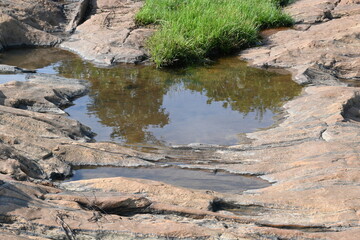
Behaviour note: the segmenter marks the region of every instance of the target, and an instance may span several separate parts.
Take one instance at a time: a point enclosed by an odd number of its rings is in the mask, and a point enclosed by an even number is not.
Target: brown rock
[[[60,44],[63,40],[67,39],[60,47],[74,52],[86,59],[104,65],[109,65],[120,62],[133,63],[141,62],[147,58],[146,50],[144,48],[144,44],[147,38],[153,33],[153,29],[136,28],[134,20],[134,15],[142,5],[142,2],[137,0],[126,1],[116,0],[76,0],[54,1],[50,0],[36,1],[29,0],[23,1],[10,1],[4,0],[0,2],[0,51],[9,47],[20,46],[52,46]]]
[[[346,16],[356,15],[360,14],[360,1],[358,0],[341,0],[343,1],[339,1],[338,5],[336,7],[332,12],[332,14],[334,18],[338,18]]]
[[[299,1],[294,1],[294,3],[287,7],[286,10],[294,19],[296,23],[314,24],[315,23],[327,21],[332,19],[331,11],[337,6],[339,0],[303,0]]]
[[[223,170],[235,173],[254,174],[274,182],[272,186],[263,189],[247,191],[241,194],[224,194],[186,189],[159,182],[126,178],[101,179],[61,183],[58,188],[52,187],[46,181],[26,182],[16,181],[7,176],[0,174],[0,205],[1,235],[11,238],[16,233],[26,237],[30,235],[42,238],[50,237],[54,239],[184,238],[199,239],[355,239],[359,234],[359,190],[360,182],[359,171],[360,99],[357,93],[360,89],[340,86],[314,86],[305,88],[302,95],[284,105],[284,120],[275,127],[246,135],[247,141],[240,145],[227,148],[216,146],[189,146],[182,148],[161,150],[171,159],[154,154],[145,154],[108,143],[89,143],[87,136],[91,135],[88,129],[77,122],[60,115],[39,113],[0,106],[0,171],[21,179],[61,177],[70,174],[72,165],[87,165],[142,166],[152,165],[157,161],[183,161],[181,166],[190,168]],[[319,85],[338,85],[340,78],[358,78],[359,18],[357,13],[358,1],[298,0],[286,10],[304,24],[291,30],[275,33],[263,47],[246,51],[242,54],[259,66],[285,67],[293,72],[298,82]],[[79,28],[79,38],[87,34],[80,29],[91,23],[103,34],[111,34],[114,29],[132,25],[120,12],[126,2],[109,1],[92,1],[96,13]],[[95,42],[97,49],[91,53],[95,61],[104,62],[109,57],[114,60],[123,56],[108,43],[101,45]],[[126,31],[114,42],[124,40],[129,48],[142,44],[136,40],[142,37],[141,30],[133,30],[125,40]],[[44,90],[45,94],[33,98],[36,103],[47,104],[44,100],[51,91]],[[16,95],[16,83],[7,87],[12,89],[9,98]],[[45,87],[44,81],[30,86],[35,89],[40,86]],[[116,3],[120,4],[114,13],[109,10]],[[123,23],[116,22],[118,15],[122,17]],[[50,84],[47,90],[59,87]],[[130,6],[137,6],[135,2],[129,1]],[[61,100],[52,102],[56,106]],[[132,14],[132,8],[127,13]]]
[[[0,30],[1,34],[0,39],[1,44],[0,49],[1,50],[8,47],[20,46],[24,45],[31,46],[53,46],[61,41],[59,38],[37,29],[31,26],[25,24],[14,18],[10,16],[5,14],[0,14]]]
[[[147,208],[152,204],[148,199],[140,196],[132,195],[128,195],[112,193],[100,193],[100,194],[92,192],[81,192],[81,194],[75,193],[70,193],[46,194],[44,197],[48,200],[56,200],[60,202],[62,201],[75,202],[79,204],[82,208],[86,209],[99,211],[103,213],[109,214],[128,215],[128,214],[132,215],[137,213],[146,212]]]
[[[157,161],[163,157],[150,154],[145,154],[110,143],[86,143],[92,139],[93,134],[90,129],[73,120],[69,119],[59,107],[69,105],[72,99],[87,92],[88,83],[80,80],[69,79],[43,74],[37,74],[28,76],[29,82],[11,82],[0,86],[1,96],[1,104],[11,107],[0,106],[0,120],[1,124],[0,145],[1,152],[0,157],[0,169],[2,173],[6,173],[23,180],[26,176],[34,178],[62,178],[71,175],[71,166],[87,165],[96,166],[112,165],[117,166],[144,166],[153,165],[152,161]],[[35,112],[57,113],[55,114],[44,114]]]
[[[74,143],[70,145],[65,144],[59,145],[53,152],[57,154],[62,160],[73,166],[106,166],[129,167],[152,166],[155,164],[151,162],[160,160],[164,158],[163,156],[138,152],[128,148],[120,146],[119,144],[109,143]]]
[[[46,0],[38,1],[27,0],[23,1],[14,1],[2,0],[0,3],[1,14],[6,14],[12,17],[25,25],[29,26],[38,30],[46,32],[55,32],[57,31],[66,25],[66,19],[63,12],[62,4],[56,1],[50,1]]]
[[[233,230],[227,230],[222,223],[218,224],[216,220],[210,218],[196,221],[199,223],[191,223],[191,218],[183,217],[181,222],[175,221],[176,216],[165,219],[161,216],[141,215],[141,214],[129,217],[103,213],[105,208],[110,211],[122,209],[128,210],[132,209],[134,213],[148,207],[151,202],[140,196],[122,196],[117,193],[102,193],[98,192],[86,193],[65,193],[57,189],[36,184],[23,182],[16,182],[0,174],[1,181],[0,212],[2,219],[2,231],[3,237],[13,232],[24,233],[19,229],[30,229],[32,236],[56,239],[66,238],[75,239],[100,239],[139,238],[169,237],[176,238],[207,238],[224,234],[231,236],[235,239],[239,239],[240,234]],[[204,224],[215,224],[215,228],[204,227]],[[230,225],[232,220],[227,221]]]
[[[65,10],[65,14],[70,21],[69,22],[65,29],[66,32],[71,33],[76,29],[76,27],[86,20],[87,14],[87,12],[91,6],[90,5],[91,0],[78,0],[76,1],[70,1],[70,3],[64,6]]]
[[[145,40],[152,34],[153,30],[149,29],[136,29],[134,19],[134,15],[142,5],[141,1],[132,0],[128,1],[112,0],[101,0],[92,2],[92,15],[83,24],[76,28],[75,33],[66,41],[59,46],[78,54],[85,59],[103,65],[109,65],[122,62],[129,63],[139,63],[147,58],[146,52],[143,48]]]
[[[64,114],[65,112],[59,108],[71,105],[71,100],[75,98],[87,94],[89,83],[85,81],[63,78],[51,75],[41,74],[36,75],[30,75],[27,77],[29,81],[23,82],[11,82],[0,85],[0,90],[1,94],[0,99],[0,104],[2,105],[39,112],[48,112]]]
[[[0,109],[0,128],[1,132],[0,136],[1,144],[0,164],[6,173],[20,173],[14,176],[22,178],[25,172],[27,176],[35,178],[63,178],[71,174],[71,166],[78,165],[82,165],[101,166],[105,165],[126,166],[145,166],[154,164],[145,160],[154,161],[160,157],[149,154],[143,154],[136,151],[127,149],[117,145],[108,143],[97,144],[95,143],[86,143],[90,138],[92,134],[87,127],[85,127],[78,122],[67,118],[66,116],[38,113],[1,106]],[[9,159],[14,159],[16,164],[10,164]],[[22,172],[18,172],[17,164],[20,164],[20,168]],[[8,167],[14,166],[12,169]]]
[[[15,66],[11,66],[2,64],[0,64],[0,73],[2,74],[6,74],[23,73],[34,73],[34,71],[30,70],[23,69]]]
[[[247,50],[242,53],[241,57],[251,61],[251,64],[261,67],[279,67],[288,69],[294,73],[294,80],[302,84],[331,85],[339,85],[338,79],[351,79],[360,77],[360,57],[355,54],[360,46],[360,39],[357,37],[360,30],[360,15],[349,13],[349,16],[324,22],[314,25],[307,29],[282,31],[270,36],[266,45],[261,47]],[[304,1],[297,1],[286,10],[292,15],[295,11],[299,11],[311,14],[315,12],[308,6],[315,1],[302,0]],[[328,11],[329,5],[332,13],[335,1],[316,1],[316,3],[321,2],[321,11]],[[358,9],[358,4],[349,2],[346,6],[350,9]],[[313,6],[318,8],[317,3]]]
[[[87,0],[63,1],[53,1],[49,0],[35,1],[30,0],[22,1],[10,1],[4,0],[0,2],[0,29],[1,33],[0,40],[0,50],[8,47],[17,46],[53,46],[61,42],[64,37],[83,20],[85,11],[87,7]]]
[[[145,194],[151,201],[192,208],[204,210],[208,210],[211,209],[211,203],[215,197],[210,194],[203,193],[199,191],[187,189],[179,187],[175,187],[171,185],[155,181],[139,179],[123,178],[108,178],[102,179],[87,180],[64,183],[61,186],[69,190],[81,191],[100,190],[103,192],[117,192],[129,194]]]

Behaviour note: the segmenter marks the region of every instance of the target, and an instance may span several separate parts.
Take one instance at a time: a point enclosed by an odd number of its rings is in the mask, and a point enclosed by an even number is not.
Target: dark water
[[[17,49],[0,54],[0,62],[30,69],[38,69],[38,72],[62,75],[66,77],[86,79],[93,83],[88,96],[76,100],[74,106],[66,109],[70,116],[91,127],[97,135],[96,140],[101,141],[115,141],[125,144],[140,145],[185,144],[197,142],[226,145],[236,144],[239,138],[238,134],[256,131],[257,129],[271,126],[274,122],[273,117],[280,112],[282,104],[300,93],[301,87],[292,81],[289,75],[283,75],[248,67],[236,58],[225,58],[220,60],[212,66],[172,70],[158,70],[151,66],[122,65],[111,68],[99,68],[89,63],[83,61],[71,53],[56,49]]]
[[[151,180],[161,181],[170,184],[178,186],[196,189],[212,190],[219,192],[223,192],[240,193],[246,190],[262,188],[269,186],[271,183],[256,177],[251,177],[232,174],[221,172],[211,172],[190,170],[175,168],[124,168],[103,167],[99,168],[92,168],[76,170],[74,176],[69,180],[71,181],[97,178],[118,177],[132,177]]]

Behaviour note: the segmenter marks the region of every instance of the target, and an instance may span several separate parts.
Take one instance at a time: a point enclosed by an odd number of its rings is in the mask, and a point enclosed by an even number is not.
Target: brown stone
[[[35,75],[28,75],[28,81],[23,82],[15,81],[6,83],[0,86],[0,90],[1,94],[0,99],[0,104],[3,105],[16,108],[25,109],[38,112],[48,112],[64,114],[66,113],[59,108],[70,105],[72,99],[87,94],[89,82],[79,80],[62,78],[51,75],[41,74],[37,74]]]
[[[76,53],[86,59],[102,65],[109,65],[122,62],[129,63],[137,63],[146,60],[148,56],[144,47],[146,39],[152,34],[154,30],[146,28],[136,28],[134,18],[135,14],[142,5],[142,1],[134,0],[129,1],[113,0],[76,0],[54,1],[50,0],[36,1],[29,0],[23,1],[12,1],[2,0],[0,3],[0,51],[9,47],[22,46],[55,46],[62,42],[61,47]]]
[[[202,226],[202,224],[191,223],[191,217],[180,217],[184,220],[181,223],[176,221],[176,216],[166,219],[159,215],[138,215],[132,216],[130,211],[125,214],[131,216],[122,216],[106,213],[106,209],[111,212],[115,209],[114,213],[118,213],[119,209],[133,210],[133,214],[143,210],[147,208],[151,202],[145,198],[140,196],[122,196],[117,193],[86,192],[72,193],[63,192],[55,188],[24,182],[16,182],[0,174],[1,182],[1,193],[0,198],[1,202],[0,211],[2,218],[2,234],[5,235],[15,232],[19,229],[31,229],[31,233],[39,238],[43,237],[56,239],[70,237],[77,239],[82,238],[95,239],[100,237],[107,239],[154,237],[195,238],[207,238],[212,236],[226,234],[238,240],[240,235],[232,230],[222,229],[223,224],[211,219],[204,219],[203,215],[197,222],[205,224],[214,224],[218,226],[213,229]],[[232,220],[228,219],[230,225]],[[18,231],[20,235],[23,231]]]
[[[9,104],[24,96],[35,103],[55,109],[62,105],[65,97],[78,95],[78,88],[87,89],[77,80],[70,80],[61,86],[52,81],[35,80],[46,75],[37,75],[27,83],[11,83],[0,86],[8,106],[0,106],[0,193],[0,237],[11,239],[40,239],[44,238],[61,239],[186,238],[193,239],[355,239],[359,234],[359,202],[360,106],[359,88],[341,86],[340,78],[359,79],[359,17],[357,0],[298,0],[287,8],[288,13],[294,16],[298,24],[294,29],[276,32],[267,39],[264,46],[244,51],[241,56],[252,61],[254,65],[262,67],[283,67],[294,73],[294,79],[300,83],[316,85],[305,87],[302,95],[284,105],[284,116],[282,121],[272,128],[248,134],[244,142],[236,146],[226,147],[197,145],[161,150],[162,154],[144,153],[128,149],[113,143],[91,143],[91,133],[88,128],[62,114],[38,113],[40,108],[15,109],[16,104]],[[160,160],[164,163],[176,160],[185,168],[223,170],[234,173],[258,175],[274,183],[269,187],[237,194],[223,194],[215,192],[186,189],[155,181],[127,178],[94,179],[56,184],[40,179],[62,178],[71,174],[71,166],[93,165],[130,166],[153,166]],[[72,45],[76,52],[82,46],[95,46],[86,58],[102,63],[109,63],[126,58],[122,47],[132,49],[143,46],[141,36],[151,34],[151,30],[132,29],[134,11],[142,5],[137,1],[92,1],[93,13],[88,20],[78,27],[71,39],[78,40],[80,46]],[[38,18],[31,26],[23,15],[16,19],[9,13],[7,18],[20,24],[27,24],[33,28],[52,29]],[[90,24],[101,34],[110,36],[104,45],[99,42],[100,37],[91,30]],[[87,28],[94,36],[94,43],[88,43]],[[56,90],[62,94],[51,94]],[[118,7],[111,10],[117,3]]]
[[[252,65],[263,67],[278,67],[285,68],[293,72],[293,76],[294,80],[302,84],[331,85],[339,85],[338,79],[352,79],[360,77],[360,58],[356,53],[360,46],[360,39],[357,37],[360,30],[360,15],[351,11],[347,10],[350,16],[346,16],[313,25],[307,29],[281,31],[269,37],[266,44],[264,46],[247,50],[242,53],[241,57],[250,61]],[[314,12],[310,6],[314,4],[317,10],[324,13],[328,11],[331,13],[336,10],[334,3],[339,1],[314,1],[302,0],[304,1],[297,1],[286,10],[292,15],[297,11],[304,13],[313,14]],[[338,7],[345,6],[350,9],[357,9],[359,5],[354,3],[349,2],[348,4],[339,4]],[[313,22],[311,17],[306,15],[303,22]],[[320,6],[317,2],[321,2]]]
[[[0,43],[1,41],[0,50],[8,47],[21,46],[25,45],[30,46],[53,46],[60,42],[60,39],[57,37],[49,34],[43,31],[41,31],[31,26],[25,24],[14,18],[10,16],[5,14],[1,14],[0,17],[0,32],[1,30]]]
[[[59,46],[65,49],[69,50],[78,54],[85,59],[101,65],[109,65],[117,63],[137,63],[143,61],[148,57],[143,47],[146,39],[152,34],[153,29],[137,29],[134,20],[135,13],[139,10],[142,5],[141,1],[132,0],[128,1],[112,0],[99,0],[92,2],[92,13],[88,20],[78,27],[72,36]]]
[[[339,0],[303,0],[299,1],[294,1],[294,3],[287,7],[286,11],[292,16],[296,23],[300,23],[311,24],[328,21],[332,19],[331,11],[337,6]]]
[[[155,165],[151,162],[161,160],[163,156],[138,152],[112,143],[91,143],[93,135],[90,129],[76,121],[69,119],[61,108],[71,104],[71,100],[86,93],[89,86],[88,82],[82,80],[70,79],[44,74],[30,74],[26,82],[11,82],[0,85],[0,104],[6,106],[0,106],[0,126],[1,132],[0,136],[1,160],[0,166],[1,172],[12,175],[18,179],[22,179],[27,176],[35,178],[62,178],[71,175],[71,166],[102,166],[106,165],[134,167]]]

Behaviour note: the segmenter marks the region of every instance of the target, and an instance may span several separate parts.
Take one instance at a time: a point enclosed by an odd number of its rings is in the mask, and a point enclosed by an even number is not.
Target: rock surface
[[[3,74],[8,74],[25,73],[34,73],[34,71],[30,70],[23,69],[15,66],[6,65],[4,64],[0,64],[0,73]]]
[[[29,46],[53,46],[61,42],[62,38],[61,34],[65,33],[68,24],[73,21],[70,15],[66,15],[64,11],[64,4],[67,5],[72,1],[63,1],[63,3],[58,1],[51,1],[47,0],[43,1],[33,1],[29,0],[21,1],[16,1],[2,0],[0,3],[0,50],[10,47],[26,45]]]
[[[301,232],[306,236],[313,236],[317,238],[326,237],[333,232],[338,236],[358,227],[359,220],[357,212],[358,206],[357,198],[359,191],[359,182],[358,173],[359,169],[358,156],[360,149],[357,137],[360,133],[360,124],[350,119],[355,111],[358,115],[359,107],[358,96],[353,95],[359,88],[337,87],[308,87],[302,96],[286,104],[285,109],[288,113],[285,121],[275,128],[246,135],[251,139],[251,143],[236,146],[216,151],[216,161],[210,163],[207,159],[204,163],[183,165],[183,167],[220,169],[232,172],[246,174],[258,174],[276,183],[264,189],[248,191],[241,195],[225,198],[225,206],[229,205],[248,217],[263,223],[265,223],[261,225],[281,229],[295,229],[299,230],[287,235],[294,237]],[[317,232],[324,232],[327,234],[309,234],[307,230]]]
[[[296,2],[287,8],[290,15],[294,16],[297,23],[293,29],[276,33],[269,38],[264,46],[244,51],[241,55],[242,58],[250,61],[252,65],[263,67],[278,67],[288,69],[293,72],[295,81],[302,84],[340,85],[338,79],[356,79],[360,78],[360,57],[357,52],[360,47],[360,40],[359,36],[360,28],[360,22],[359,1],[319,0],[315,1],[311,0],[301,0]],[[341,14],[341,10],[347,12]]]
[[[139,10],[142,5],[142,1],[136,0],[120,1],[122,0],[93,0],[91,3],[92,8],[90,17],[83,24],[79,26],[71,37],[59,46],[65,49],[77,53],[85,59],[101,65],[111,65],[117,63],[138,63],[146,59],[147,55],[144,48],[145,40],[152,34],[153,30],[145,28],[137,28],[134,21],[135,13]]]
[[[235,229],[227,230],[223,227],[226,221],[230,226],[235,222],[242,222],[241,217],[223,215],[204,210],[197,210],[192,208],[180,207],[176,205],[169,206],[154,202],[147,197],[149,189],[145,188],[142,193],[126,194],[115,192],[82,191],[78,193],[64,191],[54,187],[31,183],[14,181],[3,175],[0,175],[1,183],[1,203],[0,210],[2,214],[2,224],[0,228],[4,234],[19,234],[18,240],[27,233],[19,229],[27,229],[38,238],[65,239],[141,239],[166,238],[170,237],[177,238],[207,238],[218,235],[231,236],[236,240],[239,235]],[[154,185],[163,186],[174,190],[173,194],[175,198],[181,199],[182,194],[189,190],[176,188],[157,182],[148,184],[130,180],[126,182],[138,188]],[[212,197],[200,192],[190,191],[193,201],[200,201],[204,202]],[[102,187],[114,188],[118,184],[123,184],[123,179],[102,180]],[[91,189],[90,183],[85,182],[86,188]],[[223,219],[224,223],[215,219],[216,218]],[[162,199],[156,196],[157,201]]]
[[[346,87],[338,80],[345,78],[355,80],[359,78],[359,0],[298,0],[286,9],[298,21],[293,29],[275,33],[266,40],[264,46],[244,51],[241,57],[251,60],[254,65],[262,67],[283,67],[293,72],[295,81],[315,85],[305,87],[302,95],[284,105],[283,121],[273,128],[249,134],[243,144],[229,147],[194,145],[169,149],[159,149],[157,153],[143,153],[125,148],[113,143],[91,143],[91,131],[79,123],[66,117],[58,107],[69,104],[71,99],[86,91],[86,84],[78,80],[66,80],[46,75],[31,74],[28,82],[16,82],[0,85],[0,89],[4,96],[0,108],[0,238],[17,239],[156,239],[356,239],[360,232],[359,162],[360,146],[358,138],[360,134],[360,88]],[[241,174],[258,175],[273,182],[272,186],[262,189],[247,191],[241,194],[224,194],[211,191],[192,190],[154,181],[126,178],[95,179],[62,183],[54,183],[47,180],[68,177],[73,166],[153,166],[159,164],[177,164],[184,168],[220,170]],[[89,19],[79,26],[72,37],[85,45],[87,24],[92,23],[100,33],[108,34],[117,29],[130,34],[125,41],[134,41],[127,46],[137,46],[141,30],[130,31],[131,21],[120,23],[116,19],[126,20],[141,3],[134,1],[99,1],[91,1],[93,13]],[[98,42],[90,43],[99,47],[89,53],[87,59],[108,64],[115,62],[121,52],[119,45],[110,44],[115,38],[103,45]],[[82,23],[84,12],[72,8],[73,21],[66,20],[62,28],[71,31],[75,25]],[[53,29],[36,17],[29,26]],[[25,98],[33,103],[17,109],[18,105],[13,103]],[[23,24],[28,24],[25,17],[5,13]],[[83,8],[84,1],[75,1],[76,6]],[[51,109],[50,113],[38,113],[42,109]],[[19,69],[6,66],[11,72]],[[122,9],[127,3],[131,8],[126,10]],[[117,2],[119,7],[109,11]],[[107,45],[109,52],[101,52]],[[33,1],[24,1],[27,5]]]
[[[86,93],[89,84],[81,80],[70,79],[44,74],[30,74],[26,82],[11,82],[0,85],[0,120],[1,124],[0,145],[0,166],[1,172],[12,175],[16,178],[21,179],[27,176],[34,178],[45,179],[49,178],[56,179],[71,175],[71,166],[90,165],[143,166],[153,165],[152,161],[156,161],[162,156],[154,156],[150,154],[140,153],[111,143],[89,143],[93,135],[90,129],[73,120],[69,119],[61,107],[71,104],[71,100]]]
[[[52,46],[59,45],[63,48],[74,52],[86,59],[102,65],[109,65],[122,62],[127,63],[136,63],[144,61],[148,58],[147,54],[144,48],[145,40],[152,34],[154,30],[147,28],[139,28],[135,25],[134,16],[142,5],[142,1],[136,0],[66,0],[62,1],[48,0],[37,1],[29,0],[23,1],[17,0],[13,1],[5,0],[0,0],[0,51],[9,47],[28,46]]]
[[[26,110],[17,109],[1,106],[0,111],[1,132],[0,136],[1,144],[0,143],[1,153],[0,158],[1,172],[10,174],[17,178],[22,178],[26,176],[43,179],[50,178],[54,179],[63,178],[71,174],[71,170],[70,166],[89,165],[97,166],[95,165],[136,166],[146,166],[154,164],[146,160],[152,161],[157,159],[149,154],[143,154],[117,145],[96,143],[87,143],[91,138],[92,134],[89,129],[81,124],[62,115],[47,114],[31,112]]]
[[[87,81],[73,79],[69,79],[43,74],[27,75],[27,81],[22,82],[18,81],[14,81],[3,84],[0,88],[0,105],[29,110],[37,112],[46,112],[64,114],[66,113],[60,109],[71,104],[71,100],[77,97],[83,96],[87,93],[89,84]]]

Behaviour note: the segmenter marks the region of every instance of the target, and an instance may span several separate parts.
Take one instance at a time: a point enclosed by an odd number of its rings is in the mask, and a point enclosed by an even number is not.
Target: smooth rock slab
[[[53,46],[60,43],[81,21],[83,17],[83,12],[86,7],[86,0],[76,1],[56,1],[46,0],[42,1],[24,0],[26,1],[18,0],[0,0],[0,50],[16,46]]]
[[[214,192],[203,192],[180,188],[159,182],[122,178],[90,180],[60,184],[68,191],[53,187],[47,181],[19,182],[0,174],[0,211],[2,218],[1,235],[12,236],[14,232],[27,236],[63,238],[67,235],[90,239],[113,238],[149,238],[272,239],[353,239],[359,236],[360,144],[359,103],[358,88],[330,86],[305,88],[303,95],[285,104],[285,118],[277,127],[247,135],[248,140],[241,145],[225,148],[208,147],[163,150],[164,155],[172,156],[161,161],[180,161],[183,167],[222,170],[237,173],[259,174],[275,183],[266,189],[248,191],[241,195],[227,195]],[[70,174],[70,165],[84,165],[88,161],[95,165],[106,163],[122,165],[151,164],[160,157],[155,154],[145,154],[120,147],[115,144],[86,142],[90,131],[77,122],[56,114],[44,114],[0,106],[0,171],[19,179],[48,178],[52,176]],[[295,12],[309,10],[297,15],[304,24],[296,30],[291,30],[273,35],[266,46],[246,51],[246,57],[259,66],[286,67],[295,73],[297,81],[304,83],[336,85],[339,77],[358,78],[358,49],[359,17],[356,10],[358,1],[320,1],[298,0],[288,9]],[[135,214],[130,217],[109,214],[99,211],[98,207],[118,206],[128,201]],[[107,9],[115,1],[99,1],[98,9]],[[111,25],[117,20],[110,16],[105,23]],[[209,212],[214,206],[221,212]],[[347,14],[340,13],[346,7]]]
[[[85,95],[88,91],[89,84],[87,81],[74,79],[68,79],[51,75],[41,74],[27,75],[28,81],[22,82],[16,81],[10,82],[0,85],[0,105],[3,105],[16,108],[25,109],[38,112],[45,112],[61,114],[66,114],[61,108],[70,105],[72,99]]]
[[[342,0],[339,6],[346,6],[348,15],[343,17],[311,25],[303,31],[300,27],[300,31],[296,24],[294,30],[281,31],[269,37],[266,44],[264,46],[243,51],[240,56],[242,58],[250,61],[252,65],[263,67],[279,67],[289,69],[293,74],[293,79],[297,82],[303,84],[326,85],[340,85],[339,79],[356,79],[360,78],[360,56],[357,51],[360,47],[360,40],[359,36],[360,28],[360,15],[349,10],[358,8],[358,4],[350,1],[344,4]],[[314,13],[311,7],[313,1],[304,0],[302,1],[297,1],[286,10],[292,15],[295,10],[311,13]],[[334,3],[340,1],[319,1],[327,3],[313,6],[324,13],[329,12],[329,14],[336,10]],[[306,15],[305,19],[312,18]]]
[[[61,107],[71,104],[71,100],[86,93],[89,86],[87,81],[65,78],[44,74],[33,74],[28,76],[28,81],[22,82],[11,82],[0,85],[0,105],[0,131],[0,166],[1,172],[11,175],[18,179],[23,179],[27,177],[45,179],[60,179],[71,175],[71,166],[87,165],[96,166],[112,165],[133,167],[153,165],[152,161],[157,161],[163,157],[138,152],[110,143],[91,143],[93,135],[89,128],[74,120],[69,119]]]
[[[145,154],[110,143],[89,143],[93,134],[90,129],[82,125],[78,122],[61,115],[37,113],[26,110],[16,109],[8,107],[0,106],[0,150],[0,170],[19,179],[26,177],[45,179],[62,179],[67,176],[71,176],[71,166],[85,165],[98,166],[110,165],[134,167],[135,166],[147,166],[154,164],[148,161],[156,160],[160,157],[149,154]]]
[[[300,1],[296,1],[285,9],[292,16],[296,23],[307,24],[311,24],[328,21],[332,19],[331,11],[335,8],[340,1],[338,0],[304,0]]]
[[[25,73],[34,73],[35,71],[23,69],[15,66],[6,65],[4,64],[0,64],[0,74],[8,74]]]
[[[132,0],[128,1],[110,0],[99,0],[92,3],[92,15],[84,23],[77,27],[74,33],[69,39],[60,44],[61,48],[77,53],[84,59],[100,65],[111,65],[117,63],[140,63],[148,58],[144,45],[147,38],[152,34],[154,30],[145,28],[137,29],[134,20],[135,15],[142,5],[142,1]]]
[[[213,236],[230,236],[234,239],[239,239],[243,235],[234,228],[224,227],[223,223],[218,222],[215,218],[222,218],[230,225],[235,221],[244,221],[240,218],[228,216],[205,211],[179,207],[175,205],[166,205],[159,203],[154,203],[146,197],[146,193],[127,195],[114,192],[101,193],[97,191],[83,192],[66,192],[50,186],[25,182],[16,182],[5,176],[0,174],[1,181],[0,186],[2,194],[0,196],[0,213],[3,218],[0,228],[4,236],[14,232],[21,234],[26,232],[19,229],[31,229],[32,236],[47,238],[60,239],[70,235],[75,239],[123,239],[128,239],[177,238],[209,238]],[[177,188],[168,185],[167,188],[175,190],[172,195],[176,199],[181,199],[183,192],[178,193]],[[206,194],[199,192],[193,192],[192,198],[196,201],[201,200]],[[157,213],[153,215],[146,214],[133,215],[142,211]],[[114,180],[118,186],[124,184],[122,179]],[[116,213],[123,215],[123,210],[127,211],[125,215],[131,215],[130,217],[117,215],[108,213]],[[162,216],[167,212],[169,217]],[[147,185],[143,182],[139,187]],[[177,214],[185,216],[176,217]],[[159,181],[156,185],[162,185]],[[133,180],[134,185],[138,184]]]

